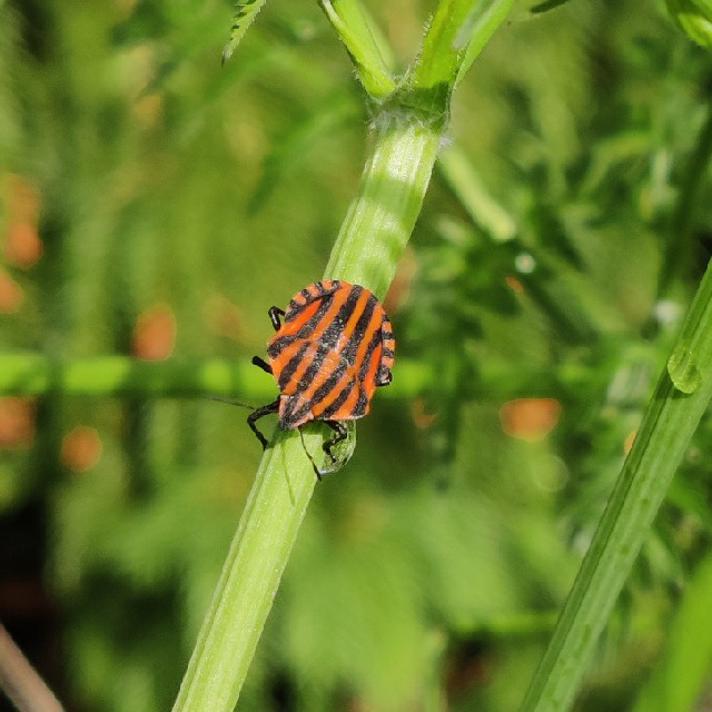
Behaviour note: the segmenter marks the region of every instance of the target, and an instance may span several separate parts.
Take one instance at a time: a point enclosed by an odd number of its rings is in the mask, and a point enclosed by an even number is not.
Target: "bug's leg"
[[[336,458],[331,451],[334,446],[346,439],[348,434],[345,426],[339,421],[324,421],[327,426],[334,430],[336,434],[321,446],[333,463],[336,463]]]
[[[376,383],[377,386],[380,387],[389,385],[392,381],[392,374],[389,368],[381,366],[377,374]]]
[[[273,374],[272,367],[261,358],[257,356],[253,356],[251,363],[256,366],[257,366],[267,373]]]
[[[305,453],[311,464],[315,474],[318,480],[321,481],[322,477],[322,473],[318,468],[312,456],[307,449],[302,430],[298,427],[298,432],[300,437],[302,446]]]
[[[275,306],[273,306],[268,310],[268,314],[274,329],[277,331],[281,328],[281,324],[280,317],[285,317],[285,311]]]
[[[248,425],[255,434],[262,445],[264,450],[268,448],[268,442],[264,435],[260,432],[256,426],[256,421],[260,418],[271,413],[277,412],[279,408],[279,397],[274,402],[256,409],[248,416],[247,421]]]

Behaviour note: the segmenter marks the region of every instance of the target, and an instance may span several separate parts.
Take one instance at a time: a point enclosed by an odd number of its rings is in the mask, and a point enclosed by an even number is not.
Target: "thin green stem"
[[[453,143],[439,155],[438,166],[441,173],[474,223],[487,232],[495,241],[502,242],[515,238],[517,232],[517,226],[512,216],[494,199],[461,147]]]
[[[70,396],[110,396],[131,395],[173,397],[230,396],[240,399],[264,401],[274,397],[275,387],[274,380],[257,369],[244,359],[238,362],[218,359],[195,361],[168,360],[163,362],[146,362],[120,356],[110,356],[62,361],[53,360],[45,355],[32,353],[0,354],[0,395],[34,396],[57,391]],[[419,395],[432,381],[428,366],[415,362],[399,361],[399,376],[393,387],[383,390],[383,398],[404,398]]]
[[[528,712],[560,712],[570,707],[580,681],[588,666],[594,647],[630,571],[692,436],[712,397],[712,265],[708,267],[666,369],[662,374],[646,411],[633,448],[626,461],[565,605],[548,648],[528,691],[522,709]]]
[[[60,361],[38,353],[0,354],[0,396],[35,396],[56,392],[71,396],[109,397],[114,396],[144,396],[190,398],[216,396],[228,397],[255,402],[265,402],[275,396],[274,380],[249,363],[246,358],[237,361],[218,359],[192,360],[141,361],[122,356],[106,356]],[[470,385],[473,397],[495,401],[522,396],[549,396],[562,388],[579,388],[590,381],[592,367],[581,364],[565,364],[558,368],[528,372],[500,363],[486,363],[479,369],[477,382]],[[397,377],[389,387],[379,392],[379,399],[405,399],[436,391],[438,386],[430,364],[398,358]]]
[[[513,0],[443,0],[438,6],[425,39],[420,59],[412,75],[412,85],[422,91],[427,91],[435,101],[440,101],[442,91],[450,92],[463,77],[496,30],[506,19],[512,8]]]
[[[395,88],[396,84],[389,70],[379,42],[372,29],[370,19],[359,0],[319,0],[320,5],[345,46],[356,67],[359,78],[365,90],[374,98],[381,99],[390,94]]]

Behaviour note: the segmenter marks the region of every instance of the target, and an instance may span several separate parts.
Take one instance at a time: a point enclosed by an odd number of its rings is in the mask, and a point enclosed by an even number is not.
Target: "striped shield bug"
[[[334,452],[343,450],[354,430],[351,422],[368,414],[375,388],[391,383],[395,352],[395,344],[391,324],[380,302],[367,288],[340,280],[324,280],[305,287],[292,298],[286,311],[273,306],[267,311],[276,332],[267,345],[268,363],[256,355],[251,362],[274,376],[280,392],[275,401],[253,411],[248,418],[248,424],[264,447],[268,446],[267,438],[257,429],[256,420],[270,413],[278,413],[280,429],[296,429],[312,420],[324,421],[335,433],[322,447],[333,465],[337,465],[345,457]],[[320,470],[314,466],[318,476],[334,469]]]

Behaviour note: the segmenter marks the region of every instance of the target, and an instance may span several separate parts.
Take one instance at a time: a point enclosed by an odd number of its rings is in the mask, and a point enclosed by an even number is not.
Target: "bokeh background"
[[[359,423],[357,452],[343,471],[319,484],[239,703],[243,710],[514,710],[521,699],[634,434],[644,405],[712,247],[710,56],[679,31],[662,2],[577,0],[536,16],[521,2],[457,91],[450,130],[415,232],[386,303],[398,338],[398,359],[433,375],[419,383],[379,391],[371,416]],[[315,3],[271,0],[230,62],[219,65],[232,10],[223,0],[0,1],[0,356],[27,353],[65,360],[112,354],[160,362],[199,363],[210,356],[243,361],[262,351],[271,332],[265,312],[320,276],[367,154],[369,115],[347,56]],[[58,391],[30,398],[9,394],[0,399],[0,619],[70,709],[135,712],[170,708],[262,452],[239,409],[201,397],[76,397]],[[603,640],[576,705],[579,710],[627,710],[664,673],[671,620],[706,552],[712,531],[711,422],[704,420]],[[424,0],[371,0],[368,4],[403,68],[414,55],[433,4]],[[709,669],[701,669],[695,710],[710,709]],[[257,371],[254,382],[266,403],[274,397],[274,383]],[[696,620],[691,629],[699,640],[712,640],[712,620]]]

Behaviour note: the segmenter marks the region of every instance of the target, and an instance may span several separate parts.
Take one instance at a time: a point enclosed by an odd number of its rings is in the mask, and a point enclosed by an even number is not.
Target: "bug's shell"
[[[296,428],[311,420],[351,420],[363,417],[369,411],[371,399],[377,386],[384,386],[391,382],[391,369],[394,363],[395,343],[390,322],[378,299],[366,288],[338,280],[326,280],[311,284],[293,297],[285,313],[284,322],[267,346],[270,365],[280,390],[279,421],[283,429]]]

